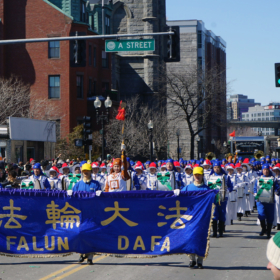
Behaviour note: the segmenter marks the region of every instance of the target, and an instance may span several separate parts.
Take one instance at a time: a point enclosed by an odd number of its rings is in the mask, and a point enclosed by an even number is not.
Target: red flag
[[[116,117],[117,121],[118,120],[124,121],[125,119],[125,108],[123,108],[121,107],[122,101],[120,101],[120,105],[118,109],[118,113]]]
[[[229,134],[229,136],[234,137],[235,137],[235,129],[233,132]]]

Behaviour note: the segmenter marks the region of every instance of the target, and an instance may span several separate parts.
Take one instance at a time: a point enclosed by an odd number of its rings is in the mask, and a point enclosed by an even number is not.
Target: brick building
[[[55,106],[57,109],[51,118],[57,121],[61,137],[66,136],[81,120],[84,115],[95,115],[93,108],[92,99],[88,100],[91,96],[111,94],[111,57],[104,50],[104,40],[100,39],[94,40],[80,41],[79,47],[80,49],[78,63],[74,57],[74,47],[75,41],[63,41],[7,45],[0,47],[0,76],[8,77],[12,74],[18,76],[31,85],[31,103],[41,99],[46,99],[43,111]],[[56,37],[74,36],[78,31],[78,35],[95,35],[101,32],[100,22],[101,22],[98,6],[82,0],[0,0],[0,40],[10,39]],[[106,26],[110,26],[111,4],[106,6]],[[110,28],[106,28],[108,34]],[[40,115],[35,118],[41,119]]]

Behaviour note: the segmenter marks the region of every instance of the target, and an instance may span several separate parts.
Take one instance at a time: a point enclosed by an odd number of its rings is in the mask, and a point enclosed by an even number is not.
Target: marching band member
[[[152,164],[151,162],[147,171],[149,172],[147,174],[146,172],[147,184],[147,190],[159,190],[158,187],[157,175],[157,171],[156,164],[152,162]],[[161,172],[158,173],[161,174]],[[164,189],[159,189],[162,190]]]
[[[92,168],[92,179],[98,181],[101,187],[101,190],[104,191],[105,185],[105,176],[104,176],[100,174],[99,173],[99,166],[98,162],[94,162],[91,164]]]
[[[212,171],[211,167],[211,163],[210,160],[206,159],[203,163],[202,166],[204,170],[204,176],[205,180],[208,180],[209,176]]]
[[[217,206],[216,204],[213,221],[213,237],[217,237],[218,223],[219,221],[219,237],[223,237],[224,228],[226,219],[226,214],[227,198],[225,197],[224,201],[220,201]],[[208,180],[208,184],[213,181],[218,182],[218,181],[222,182],[224,181],[227,188],[229,192],[232,192],[233,188],[230,178],[226,175],[224,169],[223,171],[220,164],[218,161],[214,161],[216,162],[213,162],[213,169],[209,176]]]
[[[127,185],[127,189],[128,191],[131,190],[140,190],[140,185],[138,179],[138,178],[135,171],[132,168],[130,164],[130,160],[127,156],[127,165],[128,167],[127,172],[130,177],[130,179],[126,181]]]
[[[107,176],[107,168],[105,163],[103,162],[100,166],[100,174],[102,177],[103,175],[106,180]]]
[[[194,181],[190,184],[182,188],[182,191],[203,191],[211,189],[204,183],[204,171],[202,167],[196,167],[193,169],[193,173]],[[195,254],[190,254],[190,261],[189,266],[190,268],[194,268],[197,262],[197,264],[198,268],[201,269],[203,268],[203,257]]]
[[[174,166],[174,161],[172,159],[168,159],[166,162],[166,165],[167,171],[170,175],[170,181],[172,190],[177,189],[181,189],[181,185],[182,187],[183,185],[180,173],[177,172]]]
[[[123,164],[124,169],[122,171],[122,162],[120,158],[116,158],[113,162],[113,166],[110,172],[110,175],[107,177],[105,185],[105,192],[116,192],[127,191],[127,180],[131,178],[127,172],[128,164],[126,160]]]
[[[193,169],[191,165],[186,165],[185,169],[185,173],[183,177],[182,175],[183,185],[186,186],[187,186],[193,183],[194,179],[193,174]]]
[[[84,163],[82,167],[83,179],[76,183],[73,189],[74,192],[81,191],[91,192],[95,192],[98,195],[97,193],[98,191],[100,196],[101,188],[99,182],[95,180],[93,180],[91,175],[92,169],[91,165],[87,163]],[[88,253],[90,254],[84,254],[86,255],[81,254],[79,260],[77,261],[82,262],[87,258],[87,263],[91,265],[92,263],[93,253]]]
[[[275,226],[277,223],[277,230],[280,230],[280,201],[279,196],[275,194],[274,196],[275,200],[275,215],[274,222]],[[280,180],[280,164],[276,164],[273,168],[274,176],[275,174],[275,178],[277,181],[279,186]]]
[[[143,172],[143,166],[141,162],[139,161],[138,161],[135,166],[135,169],[138,179],[140,185],[140,189],[142,190],[146,190],[147,188],[147,177]]]
[[[166,164],[164,161],[161,165],[160,170],[160,172],[164,172],[168,170],[166,168]]]
[[[236,192],[237,186],[237,182],[236,175],[234,172],[234,165],[231,163],[226,166],[227,174],[230,179],[233,186],[233,190],[230,194],[227,190],[228,201],[226,211],[226,225],[233,225],[233,220],[237,220],[237,202],[236,204],[237,197]]]
[[[59,179],[59,174],[57,170],[53,166],[49,171],[49,176],[48,180],[50,184],[51,188],[51,189],[62,190],[62,183],[60,177]]]
[[[270,238],[271,231],[272,225],[274,218],[274,194],[279,195],[279,186],[277,180],[273,176],[270,170],[269,164],[263,164],[262,169],[262,175],[256,180],[254,188],[255,198],[257,202],[258,217],[260,221],[262,230],[259,235],[262,236],[266,233],[268,238]]]
[[[30,181],[32,181],[33,185],[33,187],[31,188],[38,189],[51,189],[51,187],[47,178],[42,172],[40,163],[36,163],[33,165],[33,169],[34,175],[31,176],[27,179]],[[21,188],[26,188],[22,186],[25,181],[24,179],[21,184]]]
[[[236,172],[237,172],[236,176],[237,182],[237,212],[238,220],[241,221],[241,217],[245,214],[246,217],[248,217],[246,210],[246,195],[248,192],[248,187],[250,183],[249,179],[248,178],[244,173],[243,175],[243,169],[241,164],[239,163],[238,162],[235,166]]]

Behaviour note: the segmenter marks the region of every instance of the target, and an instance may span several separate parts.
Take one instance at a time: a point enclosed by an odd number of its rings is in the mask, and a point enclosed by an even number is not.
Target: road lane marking
[[[58,274],[63,272],[64,271],[71,269],[79,264],[73,264],[71,265],[70,265],[64,268],[50,274],[44,277],[39,279],[40,280],[45,280],[49,279]]]
[[[87,264],[85,265],[81,265],[81,266],[74,269],[66,273],[59,277],[56,277],[53,279],[58,280],[62,279],[84,268],[90,266]],[[106,255],[93,260],[92,262],[95,263],[107,257]]]

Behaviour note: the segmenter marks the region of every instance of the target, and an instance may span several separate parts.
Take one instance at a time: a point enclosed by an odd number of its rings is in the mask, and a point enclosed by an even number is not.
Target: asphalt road
[[[233,226],[227,226],[227,231],[224,238],[211,238],[209,256],[204,262],[204,269],[202,270],[188,268],[189,258],[184,255],[176,255],[164,257],[139,259],[127,258],[118,258],[102,256],[96,256],[93,260],[94,264],[90,266],[85,263],[81,264],[77,264],[78,254],[74,254],[68,257],[47,259],[41,258],[34,259],[9,257],[0,256],[0,279],[5,280],[56,279],[82,280],[85,279],[105,280],[148,279],[156,280],[157,279],[197,279],[195,280],[206,279],[224,280],[245,279],[264,280],[273,279],[272,273],[266,269],[267,262],[266,255],[266,248],[268,240],[263,237],[259,237],[260,226],[256,225],[257,214],[252,214],[249,218],[245,218],[240,222],[235,221]]]

